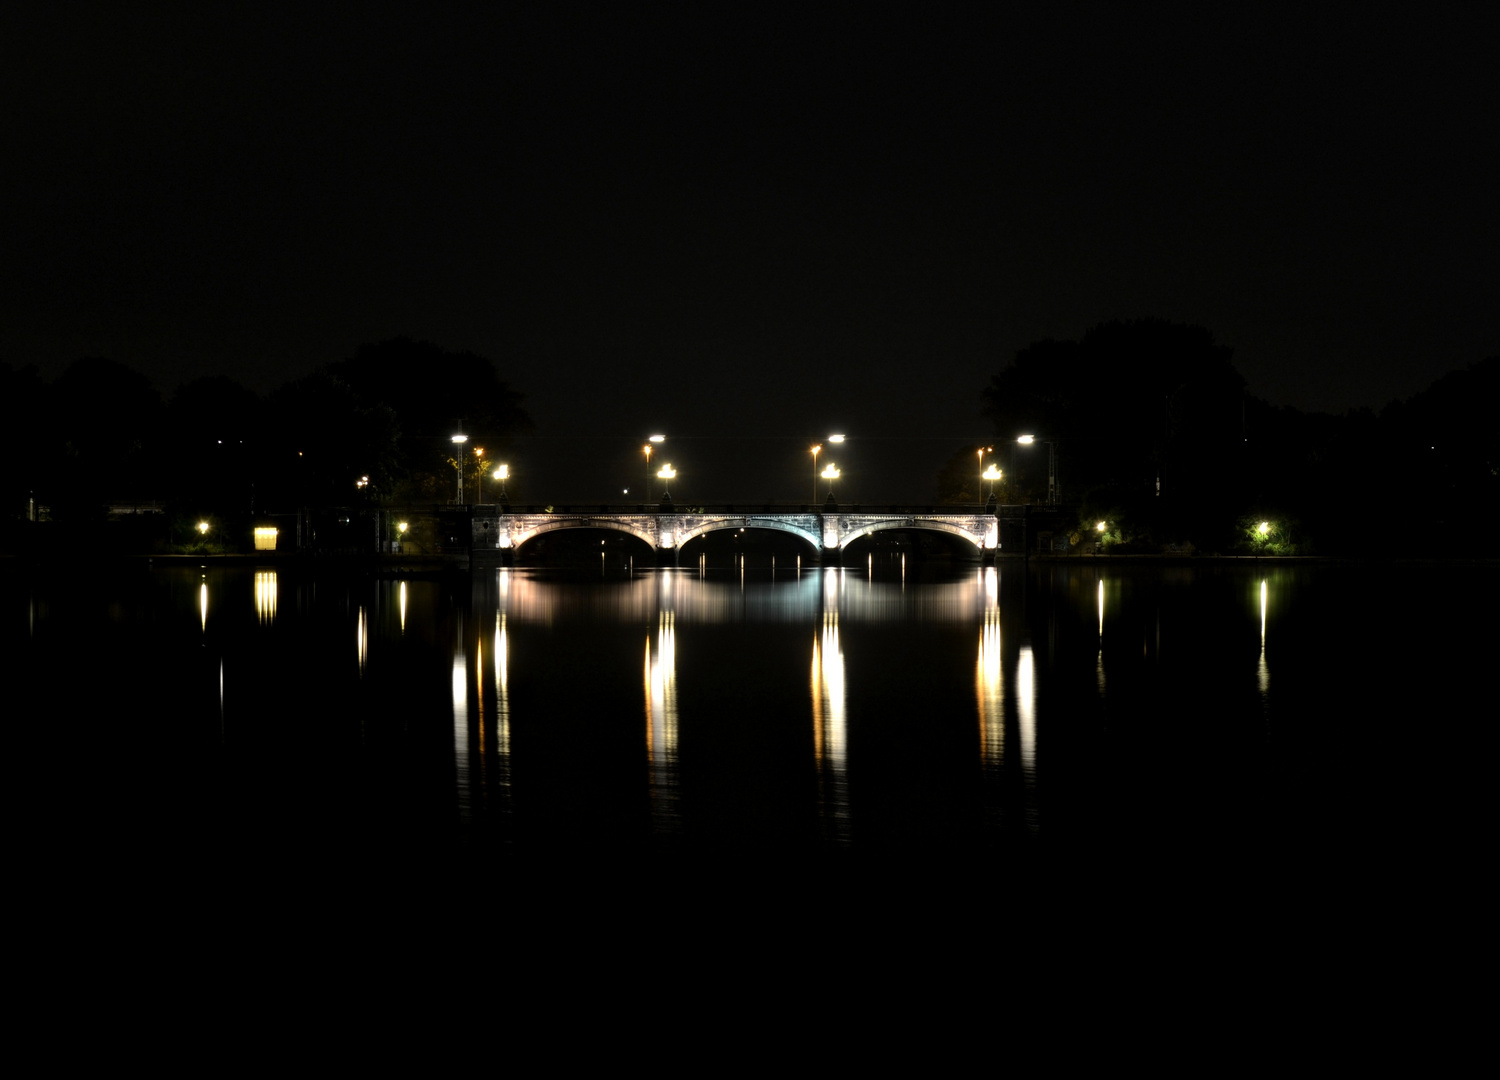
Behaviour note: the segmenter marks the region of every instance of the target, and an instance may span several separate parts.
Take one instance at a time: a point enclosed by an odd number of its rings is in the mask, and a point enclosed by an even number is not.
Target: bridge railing
[[[940,504],[930,505],[841,503],[831,511],[825,504],[736,503],[676,503],[664,509],[659,503],[641,504],[517,504],[469,504],[465,507],[449,506],[441,509],[451,511],[467,509],[478,514],[540,515],[545,514],[567,515],[670,514],[720,514],[737,515],[812,514],[835,513],[842,515],[892,514],[897,515],[967,515],[992,512],[995,508],[972,504]],[[1021,513],[1022,506],[1000,506],[1001,511]]]

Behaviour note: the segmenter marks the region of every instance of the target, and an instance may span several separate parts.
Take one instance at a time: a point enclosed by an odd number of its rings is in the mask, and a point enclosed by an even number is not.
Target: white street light
[[[1048,487],[1048,505],[1056,505],[1058,500],[1058,487],[1056,477],[1056,444],[1054,440],[1037,439],[1034,435],[1027,434],[1016,438],[1019,444],[1030,446],[1039,441],[1044,443],[1048,449],[1049,478]]]
[[[664,481],[663,490],[663,499],[669,498],[670,494],[669,490],[670,482],[677,474],[676,470],[672,467],[671,463],[666,463],[655,475]]]
[[[463,501],[463,476],[464,456],[460,448],[462,444],[467,442],[468,436],[464,434],[456,434],[451,437],[451,441],[455,446],[455,456],[457,463],[457,471],[458,475],[456,503],[461,505]]]

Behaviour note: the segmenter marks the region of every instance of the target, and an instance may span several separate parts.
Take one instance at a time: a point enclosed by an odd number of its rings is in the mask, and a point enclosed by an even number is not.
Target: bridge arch
[[[982,554],[984,549],[984,537],[977,538],[969,531],[959,526],[947,522],[909,518],[895,518],[886,520],[868,523],[842,536],[840,540],[840,550],[846,549],[854,542],[862,537],[889,530],[921,530],[942,532],[959,537],[975,547],[976,552]]]
[[[821,550],[821,540],[815,531],[790,522],[743,517],[731,518],[706,520],[690,528],[683,529],[677,534],[676,543],[679,548],[696,538],[723,530],[756,529],[793,535],[807,544],[815,553]]]
[[[549,533],[571,529],[589,529],[621,532],[641,540],[655,550],[658,541],[652,532],[633,523],[610,518],[589,516],[585,517],[573,517],[551,520],[525,528],[515,530],[511,535],[511,547],[517,550],[532,540]]]

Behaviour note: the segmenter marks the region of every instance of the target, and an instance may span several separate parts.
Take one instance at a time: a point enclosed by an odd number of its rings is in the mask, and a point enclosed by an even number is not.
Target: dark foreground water
[[[920,577],[899,566],[778,573],[659,571],[590,579],[524,569],[411,579],[160,562],[101,573],[82,568],[5,574],[0,611],[22,840],[50,860],[173,858],[188,866],[220,858],[397,859],[439,853],[480,864],[518,852],[574,856],[676,852],[781,856],[913,852],[1003,872],[1044,855],[1086,865],[1103,859],[1332,861],[1438,851],[1458,859],[1487,798],[1472,786],[1473,730],[1493,724],[1492,614],[1498,575],[1493,567],[1200,564],[1191,567],[1019,564]]]

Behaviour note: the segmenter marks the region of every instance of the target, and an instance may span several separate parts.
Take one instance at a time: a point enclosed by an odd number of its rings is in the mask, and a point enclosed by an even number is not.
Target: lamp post
[[[819,443],[809,448],[812,456],[812,470],[813,474],[812,489],[812,501],[816,505],[819,473],[817,466],[818,455],[823,450],[823,444]],[[830,444],[842,444],[846,438],[845,434],[835,434],[827,435],[826,442]]]
[[[983,502],[983,480],[985,476],[983,469],[983,462],[985,454],[992,451],[994,447],[978,447],[977,454],[981,483],[979,487],[978,495],[981,503]]]
[[[451,437],[451,441],[455,446],[455,456],[457,464],[458,477],[457,484],[457,495],[456,504],[463,505],[463,488],[464,456],[462,452],[462,444],[467,442],[468,436],[464,434],[456,434]]]
[[[509,475],[508,465],[504,464],[500,464],[492,474],[493,478],[499,481],[501,485],[500,500],[502,504],[508,503],[508,499],[505,485]]]
[[[477,463],[476,468],[476,503],[483,504],[482,493],[483,461],[484,448],[480,447],[475,447],[474,451]]]
[[[1002,479],[1002,471],[992,463],[981,475],[981,480],[990,480],[990,490],[989,501],[993,502],[995,498],[994,485],[996,481]]]
[[[1048,466],[1049,470],[1048,485],[1048,504],[1053,506],[1057,504],[1059,492],[1056,477],[1056,444],[1054,440],[1039,440],[1034,435],[1021,435],[1016,441],[1020,444],[1029,446],[1039,441],[1044,443],[1048,449]]]
[[[654,446],[664,443],[665,436],[658,434],[648,436],[647,442],[642,448],[646,462],[647,473],[646,500],[648,504],[651,500],[652,483],[651,458]]]
[[[830,489],[828,494],[831,500],[834,496],[834,483],[842,474],[835,464],[830,462],[825,468],[821,474],[823,478],[828,480]]]
[[[670,500],[670,480],[674,478],[677,474],[670,463],[666,463],[656,474],[657,477],[663,480],[663,501]]]

